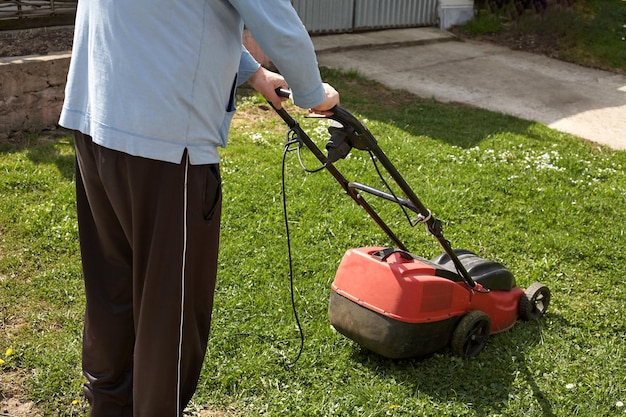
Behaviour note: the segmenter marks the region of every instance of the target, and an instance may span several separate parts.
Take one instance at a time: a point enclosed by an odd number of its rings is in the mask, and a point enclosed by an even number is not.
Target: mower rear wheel
[[[489,316],[485,313],[479,310],[473,310],[464,316],[459,323],[453,333],[451,341],[451,350],[454,355],[464,358],[475,357],[482,351],[486,344],[490,334],[491,326],[491,322]]]
[[[537,320],[543,316],[549,305],[551,297],[551,293],[548,287],[542,284],[535,282],[525,290],[524,294],[521,296],[519,304],[519,317],[526,321]]]

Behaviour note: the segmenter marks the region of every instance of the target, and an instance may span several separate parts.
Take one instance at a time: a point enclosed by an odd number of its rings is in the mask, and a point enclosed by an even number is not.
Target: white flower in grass
[[[624,403],[621,401],[617,401],[615,404],[616,407],[620,408],[624,407]]]
[[[575,384],[571,383],[569,383],[565,385],[566,389],[570,390],[574,388],[575,388]]]

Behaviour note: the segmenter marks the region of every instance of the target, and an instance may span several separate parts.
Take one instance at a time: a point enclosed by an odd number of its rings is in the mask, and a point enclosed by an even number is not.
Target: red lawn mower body
[[[499,290],[486,290],[478,280],[476,288],[471,289],[453,272],[438,263],[410,255],[405,252],[395,251],[386,257],[379,254],[389,248],[375,247],[366,247],[348,250],[342,259],[331,287],[329,310],[330,321],[339,332],[356,341],[364,347],[388,358],[404,358],[427,355],[448,346],[460,321],[470,311],[482,311],[489,317],[490,329],[487,335],[504,331],[512,327],[518,319],[519,302],[524,293],[499,264],[489,263],[501,273]],[[462,347],[458,353],[462,356],[473,356],[470,351],[464,352]]]

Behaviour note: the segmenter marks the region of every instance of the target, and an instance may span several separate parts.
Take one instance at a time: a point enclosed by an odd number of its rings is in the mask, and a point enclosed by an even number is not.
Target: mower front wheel
[[[537,320],[542,317],[547,310],[551,297],[551,293],[548,287],[542,284],[535,282],[526,289],[519,302],[519,317],[526,321]]]
[[[479,310],[473,310],[464,316],[459,323],[453,333],[450,346],[453,354],[460,357],[465,358],[475,357],[482,351],[486,344],[490,334],[491,326],[491,322],[489,316],[485,313]]]

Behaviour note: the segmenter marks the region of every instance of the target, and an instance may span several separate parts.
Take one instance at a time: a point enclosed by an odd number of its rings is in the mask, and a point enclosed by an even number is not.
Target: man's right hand
[[[327,83],[323,83],[324,88],[325,92],[325,97],[323,102],[319,105],[308,110],[312,113],[329,116],[331,113],[327,111],[340,104],[340,98],[339,94],[331,85]]]

